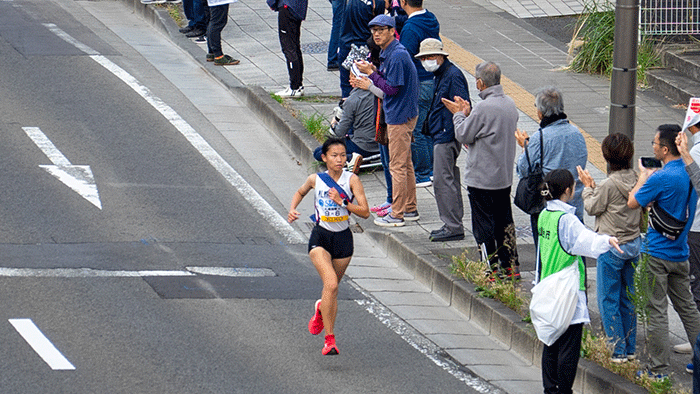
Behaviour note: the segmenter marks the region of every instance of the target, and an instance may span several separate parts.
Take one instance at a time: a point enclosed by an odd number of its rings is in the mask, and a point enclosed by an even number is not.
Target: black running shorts
[[[313,229],[310,237],[308,249],[309,252],[316,247],[321,247],[330,253],[332,259],[338,259],[350,257],[353,255],[354,249],[353,239],[351,230],[349,228],[340,232],[333,232],[316,225]]]

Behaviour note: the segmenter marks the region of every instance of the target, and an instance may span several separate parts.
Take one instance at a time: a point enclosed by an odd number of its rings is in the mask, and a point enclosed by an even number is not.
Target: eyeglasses
[[[383,27],[374,27],[370,28],[370,32],[373,34],[377,34],[376,33],[385,31],[389,29],[389,27],[385,26]]]
[[[666,147],[666,145],[658,143],[655,141],[651,141],[651,146],[653,147],[654,145],[658,145],[662,147]]]

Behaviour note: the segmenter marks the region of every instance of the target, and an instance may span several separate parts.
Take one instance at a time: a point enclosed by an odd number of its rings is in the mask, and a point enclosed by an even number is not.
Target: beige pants
[[[390,165],[389,165],[392,178],[392,194],[393,198],[391,215],[396,218],[403,218],[404,212],[411,212],[416,211],[417,207],[416,202],[416,191],[415,176],[411,153],[411,136],[417,120],[416,116],[404,124],[394,125],[387,125],[387,130]]]

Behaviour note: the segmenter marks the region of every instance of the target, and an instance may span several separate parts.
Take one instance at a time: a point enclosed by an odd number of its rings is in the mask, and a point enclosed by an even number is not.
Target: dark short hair
[[[329,138],[323,143],[322,148],[322,153],[323,155],[327,154],[327,153],[331,146],[336,145],[342,145],[345,149],[345,143],[343,139],[341,138]]]
[[[414,8],[422,8],[423,6],[423,0],[405,0],[408,5]]]
[[[656,129],[659,134],[659,143],[664,146],[668,148],[670,153],[674,156],[679,156],[680,154],[675,143],[675,140],[678,134],[681,130],[681,126],[677,124],[663,124]]]
[[[565,193],[566,189],[570,187],[573,189],[575,181],[573,176],[569,170],[565,169],[556,169],[545,175],[544,181],[540,187],[542,194],[546,200],[550,200],[559,199]]]
[[[631,161],[634,154],[634,147],[629,137],[621,133],[615,133],[606,136],[602,142],[601,148],[604,158],[609,163],[611,171],[617,171],[631,168]]]

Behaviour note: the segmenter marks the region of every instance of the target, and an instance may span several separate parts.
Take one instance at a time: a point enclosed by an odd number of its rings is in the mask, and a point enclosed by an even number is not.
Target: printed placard
[[[683,130],[686,130],[687,128],[700,122],[700,97],[692,97],[689,102],[683,126]]]

